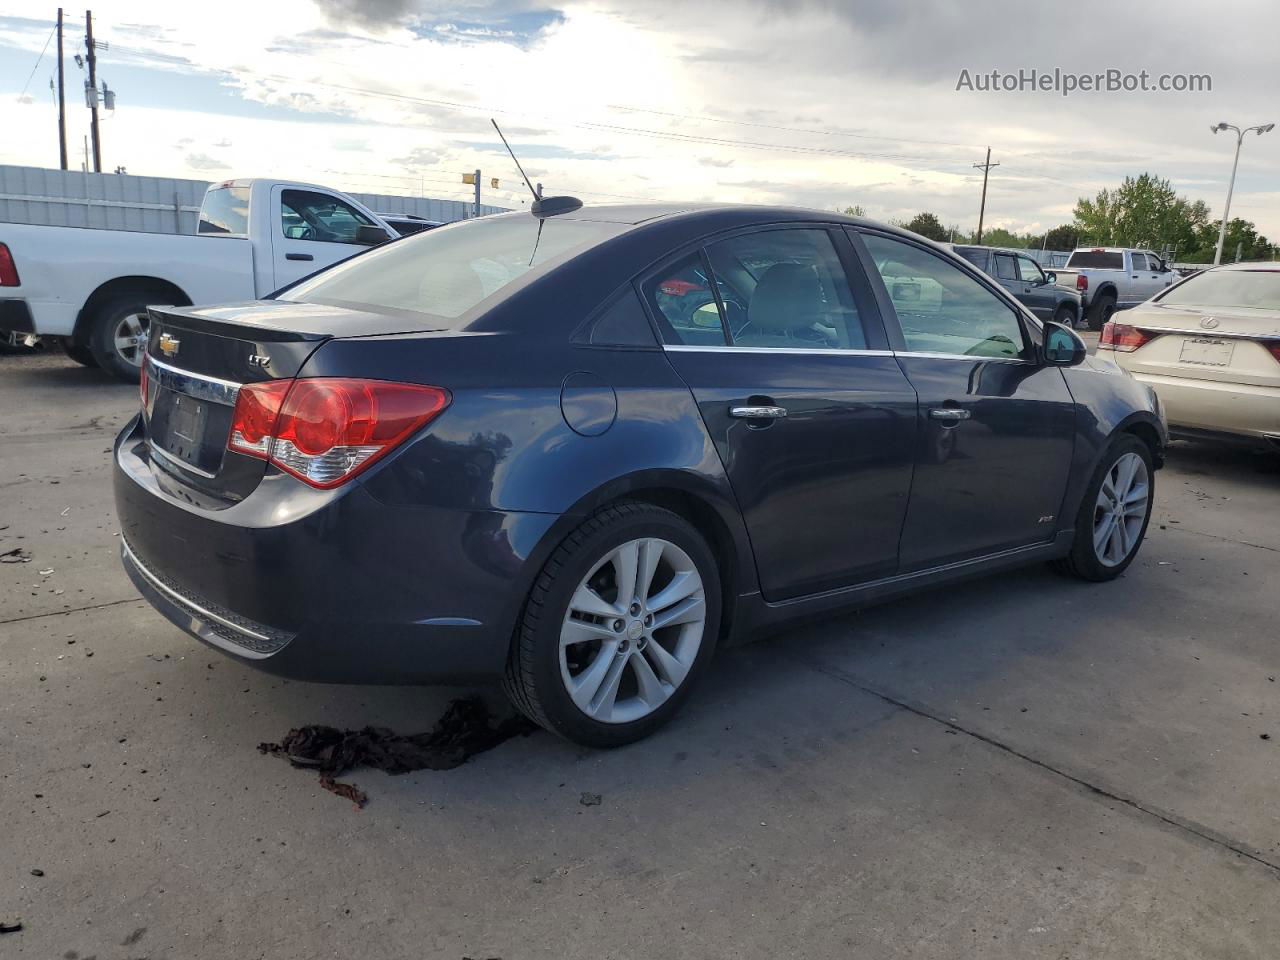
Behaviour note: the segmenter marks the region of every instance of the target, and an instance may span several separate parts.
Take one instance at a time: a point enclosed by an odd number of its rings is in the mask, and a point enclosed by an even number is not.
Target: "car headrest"
[[[823,305],[821,285],[813,266],[782,261],[769,267],[759,279],[748,306],[748,322],[759,332],[781,333],[790,331],[801,318],[821,314]]]

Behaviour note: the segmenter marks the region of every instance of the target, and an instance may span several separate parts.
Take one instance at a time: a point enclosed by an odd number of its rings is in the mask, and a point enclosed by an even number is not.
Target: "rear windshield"
[[[1280,270],[1218,271],[1208,271],[1192,277],[1168,291],[1158,302],[1164,304],[1219,308],[1257,308],[1280,311]]]
[[[248,233],[248,214],[250,189],[246,187],[220,187],[207,190],[201,209],[197,232],[201,234],[235,234],[244,235]]]
[[[342,263],[288,290],[281,300],[317,302],[415,312],[453,320],[535,268],[559,258],[568,258],[621,232],[625,227],[615,223],[550,219],[541,221],[527,214],[480,219],[433,229],[386,245]]]
[[[1091,251],[1076,251],[1071,256],[1067,264],[1068,268],[1124,270],[1123,252]]]

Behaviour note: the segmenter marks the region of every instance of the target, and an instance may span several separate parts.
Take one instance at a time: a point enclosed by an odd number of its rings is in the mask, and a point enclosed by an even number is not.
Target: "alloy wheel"
[[[1136,548],[1146,519],[1150,490],[1147,466],[1138,454],[1130,452],[1118,458],[1105,475],[1095,503],[1093,537],[1095,554],[1102,565],[1109,567],[1117,566],[1124,562]]]
[[[122,360],[132,366],[137,367],[141,365],[143,352],[147,343],[149,324],[149,320],[145,310],[127,314],[118,321],[113,332],[113,344],[116,352]]]
[[[602,723],[628,723],[648,716],[670,698],[682,684],[695,662],[704,637],[707,612],[703,580],[689,554],[672,542],[654,537],[624,542],[595,564],[573,593],[561,629],[559,651],[561,677],[574,704],[589,717]]]

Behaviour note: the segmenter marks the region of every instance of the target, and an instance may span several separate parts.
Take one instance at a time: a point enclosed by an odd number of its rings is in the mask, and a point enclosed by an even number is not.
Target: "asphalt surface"
[[[937,590],[722,654],[683,716],[652,740],[612,753],[583,751],[542,732],[509,741],[453,771],[390,776],[371,770],[350,775],[372,798],[363,811],[318,787],[316,777],[254,749],[302,724],[382,725],[407,733],[429,728],[458,690],[315,686],[255,674],[196,644],[139,601],[118,565],[107,451],[135,405],[135,391],[57,356],[0,359],[0,552],[24,548],[31,562],[0,564],[0,922],[21,917],[21,932],[0,934],[0,956],[25,958],[608,957],[1216,958],[1275,957],[1280,943],[1280,653],[1274,640],[1280,567],[1280,465],[1235,451],[1177,443],[1157,481],[1158,506],[1141,557],[1117,583],[1084,586],[1037,567]]]

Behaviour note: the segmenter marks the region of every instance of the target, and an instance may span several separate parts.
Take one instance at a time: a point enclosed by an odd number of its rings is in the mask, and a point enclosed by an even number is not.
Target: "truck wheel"
[[[1110,320],[1116,309],[1116,296],[1111,293],[1104,293],[1095,298],[1088,311],[1089,329],[1100,331],[1106,322]]]
[[[146,306],[149,301],[143,294],[128,294],[108,301],[100,306],[91,322],[89,347],[99,367],[124,382],[138,382],[149,323]]]
[[[60,338],[62,347],[66,355],[75,362],[84,366],[93,368],[99,366],[92,352],[88,347],[75,344],[71,337]]]
[[[1055,310],[1052,321],[1070,329],[1074,329],[1076,320],[1076,312],[1069,304],[1062,304]]]

